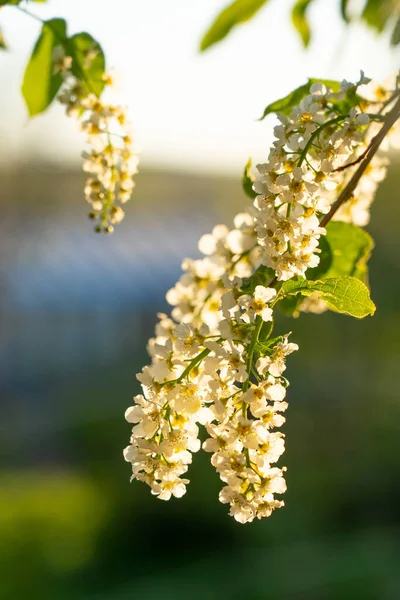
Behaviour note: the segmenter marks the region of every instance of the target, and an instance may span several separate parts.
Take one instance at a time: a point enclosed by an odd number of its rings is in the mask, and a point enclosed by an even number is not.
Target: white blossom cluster
[[[219,496],[220,501],[230,505],[230,513],[240,524],[268,516],[284,503],[278,498],[286,489],[285,468],[276,465],[284,451],[284,435],[279,429],[285,421],[287,380],[284,376],[286,357],[299,347],[288,340],[289,334],[271,338],[275,305],[279,298],[280,282],[305,273],[319,263],[318,242],[325,229],[320,226],[321,216],[328,213],[332,204],[362,157],[363,152],[375,134],[365,107],[372,106],[371,115],[381,115],[382,103],[370,101],[362,108],[352,106],[346,115],[337,109],[339,103],[368,81],[362,76],[357,84],[342,82],[340,92],[334,94],[320,83],[311,86],[310,93],[275,130],[276,138],[267,163],[258,166],[259,175],[254,184],[257,194],[253,210],[235,216],[233,230],[220,224],[200,239],[199,248],[204,257],[195,260],[184,259],[182,277],[167,294],[167,300],[172,307],[171,318],[161,313],[154,337],[148,347],[152,362],[137,376],[144,392],[134,398],[135,404],[126,411],[126,419],[133,425],[130,444],[124,451],[125,459],[132,464],[132,478],[149,484],[152,494],[163,500],[184,495],[189,480],[185,477],[193,455],[201,447],[212,454],[211,461],[224,485]],[[344,205],[340,218],[359,223],[375,190],[371,182],[377,183],[383,175],[384,165],[378,157],[355,192],[353,204]],[[319,299],[309,296],[307,309],[316,312],[324,309]],[[254,275],[259,268],[266,269],[262,286]],[[209,437],[201,444],[199,427],[203,425]]]
[[[152,493],[162,499],[184,495],[188,481],[184,476],[192,459],[192,453],[200,449],[199,425],[204,425],[210,437],[202,444],[205,450],[213,453],[212,462],[225,485],[220,494],[220,501],[231,505],[231,514],[241,523],[272,514],[273,509],[284,504],[273,496],[285,491],[284,470],[274,466],[284,450],[284,434],[272,430],[281,426],[285,420],[282,414],[287,408],[285,399],[287,382],[282,376],[285,366],[285,356],[298,348],[284,337],[279,337],[268,346],[257,351],[257,361],[253,364],[250,347],[254,348],[263,325],[272,323],[276,289],[257,285],[252,295],[241,292],[242,277],[251,275],[260,264],[260,253],[256,243],[253,217],[246,212],[235,217],[233,230],[220,226],[200,239],[199,246],[205,257],[194,261],[185,260],[183,266],[186,270],[180,281],[166,296],[173,306],[172,319],[162,314],[156,329],[156,337],[148,343],[152,362],[138,377],[144,392],[135,398],[135,405],[127,410],[125,419],[134,424],[130,445],[125,449],[125,459],[132,463],[133,478],[146,482],[151,488]]]
[[[207,325],[212,333],[218,332],[218,325],[220,320],[221,302],[221,297],[225,290],[226,277],[249,277],[261,263],[261,250],[257,243],[257,238],[254,226],[254,216],[249,212],[238,214],[234,220],[234,229],[230,230],[224,225],[217,225],[210,234],[203,235],[199,242],[199,249],[205,256],[198,260],[185,259],[182,265],[184,273],[174,288],[167,293],[167,301],[173,306],[172,317],[178,322],[186,322],[198,327],[203,323]]]
[[[275,494],[283,494],[286,489],[284,474],[287,468],[274,466],[285,450],[284,434],[279,431],[273,431],[283,425],[285,419],[282,413],[287,409],[285,380],[281,377],[285,367],[285,357],[299,347],[295,344],[289,343],[286,336],[271,348],[271,354],[258,359],[253,367],[256,381],[249,385],[249,379],[245,380],[241,389],[226,397],[221,397],[218,380],[213,384],[218,393],[214,401],[214,422],[206,424],[207,431],[210,436],[203,444],[204,451],[213,452],[211,461],[224,484],[219,496],[220,502],[230,504],[230,514],[240,523],[250,522],[256,518],[270,517],[274,509],[284,506],[283,501],[275,498]],[[240,368],[245,374],[245,365],[240,363],[236,378],[240,380]],[[222,378],[226,387],[226,373],[221,369]],[[265,293],[272,290],[265,288],[258,293]],[[229,343],[231,355],[232,342]],[[225,359],[229,361],[229,352]],[[227,389],[226,393],[233,391]]]
[[[276,137],[266,163],[258,165],[258,175],[254,184],[254,190],[258,195],[255,200],[256,214],[256,227],[259,243],[263,249],[262,263],[276,270],[278,281],[284,281],[297,275],[305,276],[307,269],[317,266],[319,262],[318,249],[319,237],[327,232],[319,224],[322,216],[328,213],[332,204],[357,167],[357,163],[381,125],[372,119],[385,108],[381,101],[362,99],[361,106],[352,106],[347,116],[338,113],[337,104],[345,100],[347,94],[358,94],[358,87],[371,81],[362,75],[357,83],[342,82],[340,92],[335,93],[320,83],[311,84],[310,92],[288,116],[277,115],[281,123],[273,129]],[[378,156],[371,163],[366,175],[361,180],[353,196],[335,215],[336,219],[364,225],[369,221],[369,209],[378,184],[384,178],[386,161]]]
[[[131,126],[126,114],[126,108],[118,104],[102,101],[91,89],[90,79],[86,74],[97,54],[95,47],[87,51],[82,67],[82,73],[78,75],[72,72],[73,60],[65,52],[63,46],[57,46],[53,53],[54,70],[63,76],[64,83],[58,96],[59,102],[65,106],[67,115],[79,120],[80,128],[86,135],[90,148],[83,152],[83,170],[89,174],[84,191],[86,199],[92,208],[89,217],[98,221],[94,231],[112,233],[114,225],[124,219],[124,211],[121,206],[130,199],[134,186],[133,176],[137,173],[138,156],[133,144]],[[112,87],[113,81],[111,73],[104,73],[102,78],[106,88]]]

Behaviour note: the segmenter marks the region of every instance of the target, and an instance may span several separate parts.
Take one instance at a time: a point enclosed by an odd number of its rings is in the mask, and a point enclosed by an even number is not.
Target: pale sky
[[[252,21],[239,27],[226,39],[202,55],[197,51],[202,34],[218,12],[227,4],[229,0],[49,0],[43,5],[34,3],[28,8],[45,20],[56,16],[66,18],[70,34],[86,29],[100,42],[112,67],[121,75],[121,101],[129,106],[137,145],[141,148],[141,167],[162,167],[200,171],[239,172],[250,155],[256,162],[265,158],[271,139],[272,121],[256,122],[265,106],[304,82],[309,77],[355,80],[362,68],[368,76],[383,80],[399,66],[399,51],[390,50],[386,37],[377,38],[360,25],[345,31],[339,17],[338,0],[318,0],[309,12],[315,38],[305,52],[289,21],[289,11],[294,0],[272,0]],[[61,108],[56,106],[46,113],[29,121],[19,90],[25,65],[41,25],[11,7],[0,10],[0,24],[9,46],[9,52],[0,52],[0,112],[1,162],[37,155],[56,161],[78,163],[84,140],[74,121],[65,117]]]

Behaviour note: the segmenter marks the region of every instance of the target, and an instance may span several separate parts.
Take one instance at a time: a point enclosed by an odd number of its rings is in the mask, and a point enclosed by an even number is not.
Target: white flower
[[[267,288],[263,286],[256,286],[253,296],[246,295],[239,297],[238,303],[245,312],[243,313],[241,318],[246,322],[252,322],[258,314],[261,317],[263,321],[272,321],[272,310],[269,305],[276,296],[276,290],[273,288]]]
[[[285,362],[285,358],[290,354],[298,349],[298,345],[294,343],[289,343],[288,340],[289,333],[284,337],[282,342],[278,342],[271,355],[258,359],[256,366],[257,371],[261,374],[265,374],[268,372],[275,377],[280,377],[286,368]]]
[[[152,494],[157,495],[159,499],[165,500],[169,500],[173,496],[177,498],[181,498],[186,492],[186,486],[190,481],[186,479],[181,479],[172,472],[166,471],[160,483],[157,483],[152,486]]]

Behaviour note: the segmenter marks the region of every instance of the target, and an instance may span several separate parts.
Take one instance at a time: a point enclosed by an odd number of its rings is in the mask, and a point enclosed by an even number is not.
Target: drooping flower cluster
[[[92,209],[88,216],[98,221],[95,231],[113,232],[113,225],[120,222],[124,217],[124,211],[121,205],[126,203],[131,197],[135,183],[132,178],[137,172],[138,156],[133,144],[131,125],[127,117],[125,107],[111,102],[103,102],[95,91],[88,73],[92,63],[96,58],[98,50],[94,47],[86,52],[82,64],[76,65],[73,73],[73,60],[71,56],[66,55],[63,46],[57,46],[53,54],[54,70],[62,75],[64,82],[58,97],[59,102],[65,106],[67,115],[79,120],[81,130],[86,134],[89,149],[83,152],[84,163],[83,168],[89,175],[85,188],[85,197]],[[111,73],[104,73],[102,77],[105,88],[112,86],[113,80]]]
[[[267,516],[284,503],[277,496],[286,490],[285,468],[276,465],[284,451],[284,435],[279,429],[285,421],[287,380],[284,376],[286,357],[299,348],[284,335],[272,337],[275,305],[281,298],[281,282],[306,273],[307,269],[318,265],[319,239],[326,231],[320,224],[321,216],[328,213],[337,195],[346,184],[374,135],[374,115],[382,116],[374,103],[371,116],[352,104],[344,114],[341,103],[367,81],[363,75],[357,85],[342,82],[340,91],[335,94],[320,84],[313,84],[309,94],[275,130],[277,136],[267,163],[258,167],[259,175],[253,186],[257,194],[253,209],[236,216],[232,231],[221,224],[200,239],[199,248],[204,257],[196,260],[185,259],[182,266],[185,273],[166,296],[172,308],[171,318],[162,314],[156,328],[156,337],[149,342],[150,363],[138,376],[143,392],[126,412],[126,419],[133,424],[130,444],[124,451],[125,459],[132,464],[132,478],[144,481],[160,499],[183,496],[189,481],[185,476],[194,453],[200,449],[200,426],[204,426],[208,436],[201,446],[212,454],[211,461],[224,485],[219,496],[220,501],[230,505],[230,513],[240,524]],[[372,184],[360,183],[353,197],[358,199],[358,207],[340,217],[355,222],[368,207],[360,198],[373,195]],[[319,298],[307,297],[308,309],[317,312],[324,309]],[[380,177],[374,170],[384,168],[377,158],[366,177],[377,182]]]
[[[284,281],[297,275],[304,276],[308,268],[313,268],[319,264],[318,249],[319,237],[327,232],[320,224],[321,217],[329,211],[332,204],[349,180],[381,124],[379,119],[386,106],[377,100],[360,99],[357,106],[352,106],[346,115],[339,111],[348,94],[357,97],[359,87],[370,82],[362,75],[357,84],[342,82],[339,92],[335,93],[321,83],[311,85],[310,92],[288,116],[277,115],[281,123],[274,130],[276,137],[267,162],[259,165],[254,188],[258,195],[255,201],[258,240],[263,249],[263,263],[277,271],[278,281]],[[343,220],[364,226],[369,220],[369,207],[373,199],[378,183],[384,178],[386,161],[378,156],[372,161],[366,174],[361,180],[352,197],[335,215],[335,220]],[[396,92],[392,89],[390,97]]]
[[[250,276],[260,264],[260,253],[256,243],[253,217],[247,213],[237,215],[233,231],[221,226],[201,238],[199,245],[205,256],[195,261],[184,260],[185,272],[180,281],[166,296],[173,306],[172,319],[162,314],[156,329],[156,337],[148,343],[152,361],[138,376],[144,394],[135,398],[135,405],[127,410],[126,419],[134,425],[130,444],[125,451],[125,459],[132,463],[133,477],[147,483],[160,499],[183,495],[188,480],[184,476],[195,452],[200,449],[199,425],[205,425],[210,438],[203,443],[204,450],[213,452],[212,462],[225,485],[220,495],[220,501],[231,503],[231,513],[240,523],[270,515],[273,509],[284,504],[273,496],[285,490],[283,471],[274,465],[284,451],[284,435],[272,430],[281,426],[285,420],[281,413],[286,409],[285,397],[287,382],[282,376],[286,355],[298,348],[281,336],[262,347],[258,344],[263,326],[272,323],[276,289],[257,285],[251,294],[242,290],[242,276]],[[257,368],[251,361],[257,355]]]
[[[283,339],[270,348],[270,355],[258,359],[252,368],[257,382],[250,384],[248,378],[244,381],[242,389],[221,400],[219,393],[215,399],[214,406],[215,421],[206,425],[207,431],[210,436],[202,445],[205,450],[213,453],[211,461],[225,485],[220,492],[219,498],[221,502],[231,504],[230,514],[239,522],[246,523],[256,518],[269,517],[274,509],[283,506],[283,501],[275,498],[275,494],[283,494],[286,489],[284,474],[287,468],[274,466],[285,450],[284,434],[276,430],[286,421],[282,414],[288,406],[284,399],[286,395],[285,380],[281,377],[285,367],[285,357],[298,348],[296,344],[289,343],[286,335]]]

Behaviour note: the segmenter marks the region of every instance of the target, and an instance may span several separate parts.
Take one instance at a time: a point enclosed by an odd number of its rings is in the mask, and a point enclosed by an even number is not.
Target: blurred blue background
[[[155,499],[142,483],[129,484],[130,468],[121,456],[131,434],[123,413],[140,388],[134,376],[147,361],[145,346],[153,331],[157,312],[166,310],[165,293],[179,277],[182,257],[197,255],[197,239],[218,223],[227,223],[248,204],[240,185],[241,170],[250,154],[256,162],[265,158],[271,138],[271,123],[255,122],[265,105],[288,92],[308,76],[357,79],[359,67],[381,80],[398,66],[398,53],[389,50],[387,36],[376,38],[356,24],[345,31],[337,12],[339,1],[314,3],[310,14],[314,35],[309,52],[304,53],[288,22],[289,0],[272,1],[254,22],[237,29],[222,45],[201,56],[196,51],[202,33],[227,0],[113,1],[86,0],[78,5],[68,0],[54,0],[33,9],[44,18],[66,16],[72,33],[86,28],[103,44],[110,63],[123,72],[125,97],[131,109],[138,145],[143,148],[141,169],[126,218],[111,237],[92,234],[83,195],[84,178],[78,159],[84,139],[58,107],[28,124],[19,90],[23,69],[40,26],[7,8],[1,10],[0,21],[11,51],[0,54],[0,135],[3,152],[0,158],[0,405],[0,600],[243,600],[398,600],[400,596],[400,410],[398,378],[400,353],[399,162],[394,158],[387,180],[380,187],[368,229],[377,242],[371,261],[370,281],[378,313],[362,322],[330,313],[277,323],[301,348],[288,362],[287,450],[282,463],[288,465],[286,507],[265,520],[243,526],[234,521],[217,499],[221,484],[206,454],[198,453],[191,468],[187,495],[167,503]]]
[[[376,199],[370,230],[377,243],[371,262],[371,286],[378,309],[376,315],[361,322],[335,314],[303,315],[295,322],[279,324],[283,331],[291,330],[301,349],[288,363],[290,382],[285,463],[289,467],[286,507],[263,521],[243,526],[236,523],[217,499],[220,484],[207,455],[195,455],[187,496],[167,503],[155,499],[141,483],[129,483],[130,470],[121,455],[130,433],[122,414],[139,388],[134,375],[146,361],[145,345],[154,328],[155,312],[165,310],[164,292],[179,277],[181,257],[196,254],[197,237],[221,220],[227,221],[246,204],[237,179],[224,176],[194,176],[163,171],[143,172],[127,217],[111,237],[92,235],[81,198],[84,176],[78,171],[64,172],[45,165],[21,165],[0,174],[3,203],[0,243],[2,426],[1,434],[0,511],[1,599],[15,598],[95,600],[216,598],[345,599],[396,600],[400,594],[400,520],[399,516],[400,486],[398,367],[400,355],[399,282],[399,168],[395,161]]]

